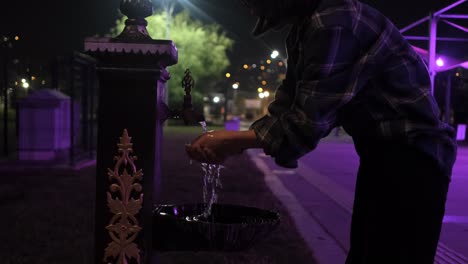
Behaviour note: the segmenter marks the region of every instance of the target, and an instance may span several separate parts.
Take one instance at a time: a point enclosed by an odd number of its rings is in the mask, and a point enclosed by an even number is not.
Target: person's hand
[[[235,154],[239,154],[244,150],[250,148],[260,147],[258,144],[255,132],[253,130],[241,131],[232,131],[221,130],[217,131],[210,131],[198,137],[190,144],[186,146],[186,151],[190,158],[200,162],[214,164],[218,164],[223,163],[226,158]]]
[[[214,164],[218,164],[223,163],[226,158],[233,155],[238,154],[242,152],[242,141],[241,132],[235,131],[231,131],[219,130],[217,131],[210,131],[202,135],[197,138],[190,144],[186,146],[186,151],[189,157],[197,161],[207,163]]]

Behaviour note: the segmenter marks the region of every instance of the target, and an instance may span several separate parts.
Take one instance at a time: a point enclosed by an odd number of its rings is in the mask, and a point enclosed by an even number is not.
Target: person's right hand
[[[237,142],[239,138],[238,131],[233,131],[220,130],[216,131],[210,131],[204,134],[193,140],[191,144],[186,145],[186,151],[189,157],[197,161],[207,163],[214,164],[218,164],[223,163],[226,158],[235,154],[241,153],[242,151],[240,142]]]

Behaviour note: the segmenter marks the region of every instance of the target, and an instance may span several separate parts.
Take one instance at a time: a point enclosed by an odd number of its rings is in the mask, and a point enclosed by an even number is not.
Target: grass
[[[77,172],[24,170],[11,173],[3,173],[0,185],[0,228],[2,245],[0,249],[1,264],[84,264],[93,263],[93,215],[95,187],[95,167]],[[219,193],[219,202],[252,206],[278,211],[282,217],[281,225],[268,239],[245,251],[239,252],[162,252],[158,254],[161,264],[195,264],[202,263],[213,264],[218,263],[223,264],[315,264],[312,252],[308,248],[297,231],[292,220],[285,209],[265,185],[262,173],[254,166],[246,155],[240,155],[228,160],[222,176],[223,186]],[[161,203],[193,203],[202,201],[202,175],[200,166],[196,163],[190,164],[183,150],[183,145],[201,133],[200,127],[166,127],[162,166],[163,170]],[[23,195],[10,196],[2,195],[1,189],[16,192]]]
[[[192,135],[194,136],[199,135],[203,132],[201,127],[200,125],[196,126],[194,125],[188,126],[184,126],[180,125],[182,126],[165,126],[164,129],[164,135],[174,135],[172,134],[179,135],[188,135],[186,136]],[[217,130],[224,129],[224,127],[222,126],[212,126],[208,125],[206,130]]]

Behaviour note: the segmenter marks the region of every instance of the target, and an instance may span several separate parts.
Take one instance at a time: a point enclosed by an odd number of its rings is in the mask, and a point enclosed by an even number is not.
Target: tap
[[[190,69],[185,70],[185,75],[182,81],[182,86],[185,92],[183,105],[181,111],[175,111],[173,116],[176,118],[183,118],[185,125],[196,124],[205,121],[205,117],[200,113],[195,111],[192,102],[191,92],[195,85],[195,82],[191,75]]]

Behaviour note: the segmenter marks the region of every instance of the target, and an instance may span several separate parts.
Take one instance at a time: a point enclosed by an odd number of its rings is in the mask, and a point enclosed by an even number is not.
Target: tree
[[[171,19],[170,32],[170,39],[174,41],[179,53],[179,63],[170,67],[171,79],[169,82],[169,104],[171,108],[179,108],[182,102],[184,91],[181,86],[182,79],[187,68],[191,70],[193,77],[196,81],[196,89],[192,92],[194,103],[200,105],[202,101],[202,94],[209,91],[203,84],[209,81],[220,77],[230,64],[230,62],[227,56],[227,52],[233,45],[233,40],[227,37],[218,24],[204,24],[197,20],[192,19],[186,10],[177,14]],[[148,24],[147,30],[153,39],[165,39],[166,31],[166,12],[159,12],[147,18]],[[121,33],[124,27],[125,17],[116,21],[116,26],[111,29],[110,35],[114,37]]]

